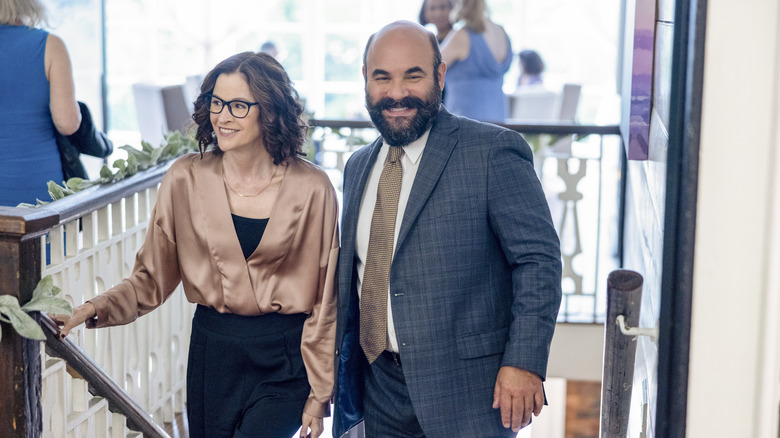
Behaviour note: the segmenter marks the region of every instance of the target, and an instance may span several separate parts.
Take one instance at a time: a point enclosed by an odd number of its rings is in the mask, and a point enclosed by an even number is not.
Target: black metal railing
[[[525,123],[509,120],[499,125],[522,134],[535,149],[535,164],[546,194],[561,242],[563,267],[563,285],[564,295],[558,322],[595,323],[603,322],[606,310],[605,281],[609,272],[621,266],[620,255],[623,213],[622,179],[625,172],[621,170],[623,151],[619,125],[585,125],[574,123]],[[310,121],[315,128],[314,137],[317,141],[319,164],[343,171],[343,166],[352,152],[375,138],[378,134],[369,120],[348,120],[317,119]]]

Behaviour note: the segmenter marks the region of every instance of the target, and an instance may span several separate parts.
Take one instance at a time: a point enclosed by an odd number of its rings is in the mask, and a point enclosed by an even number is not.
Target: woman
[[[20,203],[36,204],[36,199],[49,199],[47,185],[50,180],[57,182],[63,181],[62,167],[55,137],[55,129],[64,135],[71,135],[80,127],[81,115],[75,96],[73,76],[70,59],[64,42],[59,37],[34,27],[46,21],[45,9],[38,0],[0,0],[0,96],[0,152],[4,156],[0,163],[0,205],[15,206]]]
[[[290,437],[302,424],[301,437],[317,437],[323,432],[323,417],[328,415],[333,383],[335,311],[334,279],[338,249],[337,204],[334,188],[323,171],[299,157],[307,127],[303,118],[303,109],[283,67],[268,54],[244,52],[222,61],[205,77],[194,113],[200,152],[179,158],[163,177],[147,235],[131,276],[73,311],[73,316],[64,322],[61,337],[86,320],[89,326],[102,327],[125,324],[161,305],[181,281],[188,300],[198,304],[193,320],[187,375],[187,403],[190,437]]]
[[[430,23],[436,26],[437,40],[441,43],[454,28],[450,19],[450,15],[453,7],[452,0],[424,0],[419,15],[419,23],[424,26]]]
[[[452,113],[484,121],[503,122],[506,116],[506,99],[503,92],[503,77],[511,65],[512,55],[510,40],[503,28],[493,22],[487,17],[485,0],[460,0],[453,11],[456,21],[463,21],[465,25],[453,33],[443,42],[441,50],[443,59],[448,66],[445,78],[446,95],[444,99],[444,106]]]

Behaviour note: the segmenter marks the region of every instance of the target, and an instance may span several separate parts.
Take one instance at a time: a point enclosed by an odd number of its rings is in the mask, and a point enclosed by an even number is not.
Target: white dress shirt
[[[380,150],[371,170],[364,190],[362,202],[360,207],[356,233],[355,248],[357,256],[357,271],[358,277],[357,288],[360,297],[362,289],[362,280],[365,268],[365,263],[369,242],[371,223],[377,195],[377,189],[380,177],[389,148],[388,144],[383,144]],[[419,165],[420,160],[431,129],[428,129],[421,137],[408,145],[404,146],[404,154],[401,160],[403,172],[393,239],[393,252],[394,252],[402,221],[411,190]],[[395,333],[388,287],[387,318],[388,350],[399,352],[398,343]]]

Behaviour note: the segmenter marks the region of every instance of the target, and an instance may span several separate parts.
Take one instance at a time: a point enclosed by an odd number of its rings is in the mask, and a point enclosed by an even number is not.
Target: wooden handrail
[[[74,342],[69,338],[59,339],[59,327],[48,315],[41,314],[36,317],[46,336],[46,344],[47,354],[62,359],[85,380],[88,382],[91,394],[101,396],[107,400],[111,411],[122,414],[127,420],[127,428],[143,433],[144,437],[159,438],[170,438],[163,428],[158,425],[148,413],[129,396],[125,390],[114,381],[111,377]]]

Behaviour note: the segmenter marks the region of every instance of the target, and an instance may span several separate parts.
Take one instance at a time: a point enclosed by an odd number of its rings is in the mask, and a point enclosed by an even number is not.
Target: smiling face
[[[431,125],[439,110],[441,98],[441,92],[439,84],[443,82],[446,65],[441,63],[437,72],[433,71],[434,56],[429,32],[420,26],[409,23],[388,26],[376,34],[366,53],[366,64],[363,68],[363,73],[366,80],[366,106],[373,122],[388,144],[395,146],[402,146],[410,143],[420,137]]]
[[[217,143],[220,149],[225,152],[233,150],[247,150],[246,148],[258,148],[264,150],[261,130],[258,115],[259,107],[255,105],[250,108],[246,117],[238,118],[232,115],[228,108],[223,108],[219,114],[210,113],[210,120],[215,132]],[[241,100],[247,102],[255,102],[247,82],[242,73],[223,73],[218,76],[212,94],[224,101]]]

